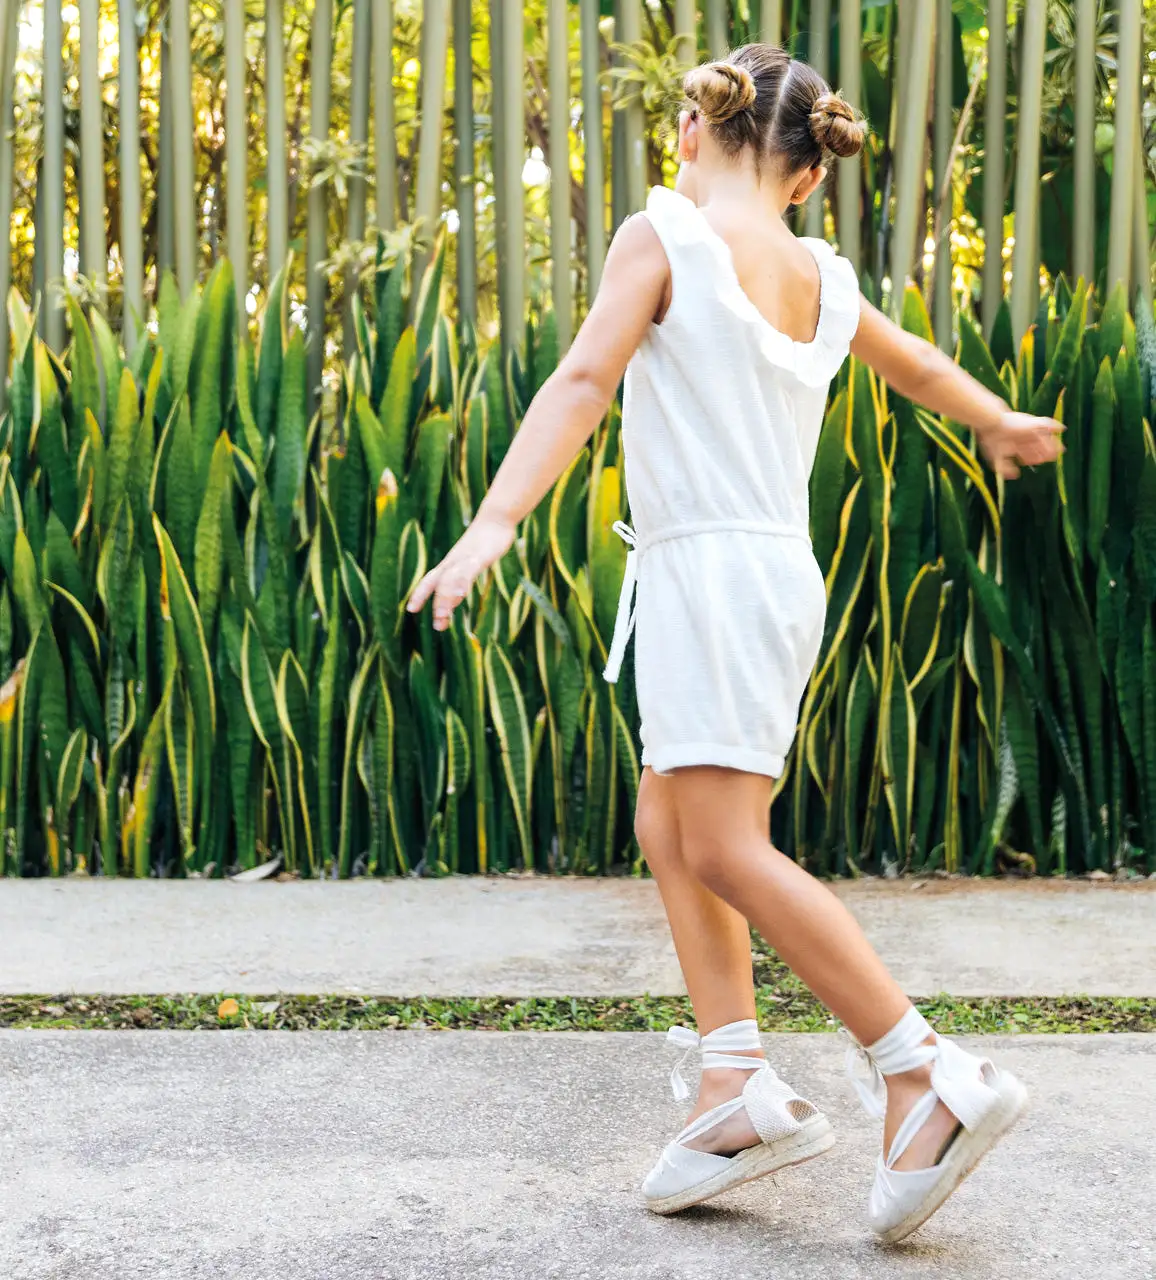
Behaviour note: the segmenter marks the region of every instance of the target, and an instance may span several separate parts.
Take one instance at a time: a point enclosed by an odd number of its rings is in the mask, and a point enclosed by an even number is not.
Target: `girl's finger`
[[[442,566],[439,565],[425,575],[413,592],[407,605],[407,611],[413,613],[420,611],[435,589],[440,578]]]
[[[435,629],[444,630],[452,617],[453,611],[465,598],[473,579],[463,576],[455,576],[452,581],[445,578],[439,582],[434,598],[434,611]]]

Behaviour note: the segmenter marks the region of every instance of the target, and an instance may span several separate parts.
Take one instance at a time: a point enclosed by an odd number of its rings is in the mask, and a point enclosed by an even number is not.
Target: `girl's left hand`
[[[516,527],[496,518],[479,515],[470,525],[442,562],[427,573],[412,594],[407,606],[409,612],[417,614],[432,594],[434,601],[434,629],[443,632],[449,627],[454,608],[462,602],[476,579],[505,555],[515,541]]]
[[[1058,421],[1008,410],[994,422],[976,433],[982,451],[993,472],[1005,479],[1017,479],[1023,466],[1031,467],[1055,462],[1063,450],[1061,436],[1065,428]]]

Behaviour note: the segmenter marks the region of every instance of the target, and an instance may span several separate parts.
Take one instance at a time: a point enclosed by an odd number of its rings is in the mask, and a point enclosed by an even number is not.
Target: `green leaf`
[[[1094,563],[1099,560],[1108,518],[1111,489],[1111,468],[1112,444],[1115,415],[1115,393],[1111,367],[1106,357],[1100,367],[1094,386],[1087,482],[1087,543],[1089,555]]]
[[[267,658],[258,638],[258,630],[252,615],[246,615],[241,648],[241,666],[243,694],[252,725],[263,746],[269,751],[280,745],[280,725],[274,692],[274,677]]]
[[[1057,346],[1046,375],[1036,390],[1031,403],[1031,411],[1034,415],[1049,417],[1054,413],[1060,393],[1069,384],[1079,357],[1086,322],[1087,304],[1087,285],[1081,281],[1061,330]]]
[[[194,435],[187,397],[182,397],[177,405],[172,419],[165,472],[164,517],[182,562],[192,565],[194,559],[197,524],[204,502],[204,487],[196,467]]]
[[[138,430],[140,426],[137,388],[127,368],[122,370],[108,443],[106,505],[109,516],[115,518],[119,506],[127,491],[131,464]]]
[[[608,651],[615,624],[627,553],[626,545],[612,527],[623,515],[623,495],[618,469],[606,466],[597,476],[597,489],[591,494],[590,509],[589,567],[595,624],[604,651]]]
[[[500,744],[503,769],[515,819],[524,868],[532,869],[534,861],[530,827],[530,805],[532,781],[530,732],[523,698],[508,658],[498,646],[492,642],[485,648],[484,663],[491,719]]]
[[[136,877],[148,877],[153,830],[155,819],[157,798],[164,760],[167,705],[170,691],[166,689],[165,695],[153,716],[143,742],[132,792],[132,801],[125,836],[131,855],[131,866]]]
[[[272,499],[282,540],[289,541],[295,510],[302,496],[307,464],[306,359],[304,340],[300,330],[295,328],[285,353],[279,395],[273,464]]]
[[[207,636],[211,637],[214,633],[222,586],[224,566],[222,524],[232,520],[232,447],[226,433],[222,432],[214,448],[204,500],[195,534],[195,575],[200,611]]]
[[[16,532],[14,547],[13,592],[30,634],[36,636],[48,616],[41,584],[41,579],[29,541],[23,529]]]
[[[916,755],[916,714],[899,647],[895,645],[883,694],[886,731],[883,736],[888,783],[886,793],[894,829],[897,853],[902,863],[910,854]]]
[[[289,262],[279,269],[271,286],[262,321],[255,385],[255,418],[257,427],[263,439],[268,441],[275,429],[284,353],[288,295],[286,289],[286,281],[292,266],[292,256]]]
[[[70,531],[75,525],[78,513],[78,501],[74,463],[66,436],[58,386],[49,361],[46,347],[39,341],[36,345],[36,375],[40,414],[37,449],[48,478],[52,504]],[[82,415],[75,427],[77,442],[87,434],[85,419]]]
[[[234,384],[232,358],[235,312],[235,290],[232,270],[227,258],[218,260],[206,285],[199,312],[190,393],[192,412],[192,445],[196,479],[201,492],[206,483],[213,450],[223,427]]]
[[[334,580],[329,607],[329,621],[317,685],[316,749],[318,804],[317,830],[322,866],[338,867],[338,847],[335,841],[334,804],[336,785],[334,749],[338,720],[344,700],[338,687],[342,634],[339,593]]]
[[[961,367],[990,391],[1006,401],[1008,397],[1006,388],[1000,378],[996,363],[969,309],[963,306],[958,314],[960,339],[959,352],[959,363]]]
[[[447,415],[436,415],[426,419],[418,428],[415,441],[414,472],[407,482],[407,487],[412,484],[415,490],[423,518],[423,527],[429,537],[433,537],[439,503],[444,485],[453,436],[453,422]]]
[[[65,299],[72,336],[70,363],[71,378],[69,394],[69,428],[74,439],[78,441],[85,435],[85,415],[89,410],[99,421],[101,414],[101,389],[92,334],[79,303],[69,292]]]
[[[393,356],[388,383],[377,411],[385,438],[384,464],[399,475],[403,474],[406,448],[409,435],[412,395],[417,364],[416,357],[416,337],[411,327],[403,333]]]
[[[819,438],[810,480],[810,510],[812,539],[815,555],[824,574],[830,566],[838,534],[838,517],[844,499],[847,462],[846,436],[850,406],[849,396],[854,394],[855,382],[853,376],[848,387],[837,392],[827,412]]]
[[[172,782],[181,852],[186,864],[191,866],[195,850],[195,840],[193,828],[196,786],[194,719],[183,683],[178,678],[166,699],[165,735],[166,751]]]
[[[194,601],[192,592],[172,542],[158,519],[154,516],[154,532],[162,557],[161,612],[166,619],[172,617],[183,672],[190,692],[197,742],[197,770],[203,785],[209,785],[212,775],[212,752],[216,734],[216,702],[210,662],[201,618]]]
[[[90,585],[86,580],[68,533],[54,510],[49,510],[46,526],[46,538],[45,555],[47,576],[50,582],[64,588],[83,603],[85,610],[91,609]]]
[[[70,737],[65,748],[56,780],[55,799],[57,820],[63,826],[68,822],[79,795],[83,777],[87,736],[83,728],[76,728]]]

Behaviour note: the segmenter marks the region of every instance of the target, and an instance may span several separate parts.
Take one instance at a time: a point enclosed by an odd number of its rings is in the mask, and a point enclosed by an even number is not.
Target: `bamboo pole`
[[[505,76],[505,91],[502,118],[505,137],[505,200],[507,215],[505,252],[512,262],[506,311],[502,318],[502,331],[507,353],[522,341],[525,314],[524,195],[523,174],[526,146],[524,89],[525,60],[523,12],[521,4],[510,3],[506,11],[502,30]]]
[[[139,102],[139,72],[136,24],[137,3],[133,0],[119,0],[118,132],[119,149],[120,215],[119,235],[123,295],[121,325],[121,340],[127,354],[134,351],[144,321]]]
[[[267,228],[266,274],[269,285],[285,264],[289,252],[288,204],[287,120],[285,92],[285,56],[283,30],[283,0],[266,0],[264,42],[265,58],[267,144],[266,148]]]
[[[247,70],[245,52],[245,9],[243,4],[234,3],[225,6],[225,58],[226,92],[225,111],[227,250],[234,277],[239,331],[244,332],[248,286],[247,278],[249,250],[247,161],[248,138]]]
[[[935,188],[937,200],[942,199],[946,207],[935,221],[941,230],[934,247],[933,298],[934,331],[941,350],[950,352],[953,348],[952,281],[951,229],[952,225],[952,187],[949,170],[953,160],[953,25],[951,0],[938,0],[936,27],[937,50],[935,80],[934,151],[933,175],[937,184]]]
[[[1018,89],[1018,118],[1015,183],[1015,240],[1012,263],[1011,315],[1014,336],[1018,342],[1031,323],[1039,302],[1039,276],[1037,255],[1043,75],[1047,23],[1046,0],[1025,0],[1022,21],[1021,62]]]
[[[104,163],[103,108],[99,67],[99,0],[80,0],[79,8],[80,174],[79,188],[81,270],[102,298],[107,288],[107,256]]]
[[[420,133],[414,206],[416,219],[426,234],[432,236],[438,224],[440,212],[440,189],[449,31],[449,0],[426,0],[423,10],[420,51],[421,71]],[[426,261],[426,255],[415,255],[414,278],[419,279]],[[521,28],[520,22],[510,22],[508,26]],[[516,175],[521,190],[521,167]],[[518,228],[521,233],[522,217],[519,213]]]
[[[1141,303],[1147,310],[1148,316],[1152,317],[1153,297],[1151,266],[1151,241],[1148,217],[1147,171],[1140,126],[1135,133],[1134,219],[1133,264],[1134,287]]]
[[[573,304],[571,273],[571,241],[572,237],[569,156],[569,21],[567,0],[549,0],[547,13],[548,29],[547,71],[550,187],[550,237],[552,298],[560,351],[565,351],[570,344]]]
[[[520,346],[525,316],[524,187],[522,177],[525,160],[524,69],[525,65],[524,30],[521,5],[507,0],[495,0],[495,8],[501,11],[498,36],[500,58],[495,61],[495,98],[500,99],[501,169],[499,212],[501,226],[498,250],[500,268],[499,281],[505,280],[504,294],[500,289],[501,338],[504,360]]]
[[[504,55],[502,39],[504,0],[489,0],[490,30],[491,100],[490,126],[492,161],[497,296],[500,321],[508,312],[510,287],[509,274],[510,266],[506,259],[507,231],[507,208],[505,198],[506,143],[507,137],[503,122],[504,95],[499,86],[499,76],[504,66]]]
[[[908,29],[899,38],[907,56],[900,65],[906,68],[908,93],[898,119],[896,143],[896,204],[891,249],[891,312],[896,319],[901,315],[906,285],[917,249],[922,247],[921,225],[925,220],[925,196],[926,180],[925,153],[927,108],[934,48],[934,28],[935,8],[928,0],[900,0],[899,11],[901,24]]]
[[[783,0],[762,0],[762,8],[760,30],[761,40],[766,43],[777,45],[783,44]]]
[[[311,415],[319,408],[325,357],[326,311],[328,296],[328,282],[321,268],[327,245],[327,193],[324,185],[310,182],[307,204],[306,283],[306,300],[309,337],[307,360],[307,387]],[[329,130],[333,19],[333,0],[316,0],[311,37],[311,76],[310,137],[316,145],[327,141]]]
[[[705,0],[704,7],[706,41],[709,55],[713,59],[721,59],[729,49],[728,30],[728,7],[727,0]],[[634,0],[627,0],[627,4],[631,4]]]
[[[646,199],[647,177],[647,159],[645,147],[645,117],[641,101],[635,101],[620,111],[621,121],[623,217],[642,209]],[[618,0],[616,8],[615,37],[618,42],[627,45],[636,44],[642,37],[640,0]],[[725,26],[724,22],[724,43],[718,54],[725,52]]]
[[[1138,176],[1135,165],[1136,139],[1139,118],[1140,88],[1139,52],[1142,46],[1142,17],[1141,0],[1119,0],[1117,15],[1118,58],[1114,121],[1115,130],[1110,212],[1107,287],[1108,293],[1119,283],[1129,284],[1131,280],[1131,255],[1134,231],[1133,183]]]
[[[477,233],[475,170],[476,166],[473,97],[473,65],[471,47],[472,25],[472,0],[453,0],[453,36],[455,56],[454,109],[455,133],[455,169],[458,221],[457,267],[458,279],[458,311],[462,324],[474,326],[477,319]]]
[[[1075,0],[1076,15],[1075,48],[1074,159],[1072,271],[1076,279],[1095,280],[1095,168],[1094,147],[1095,139],[1096,45],[1098,0]]]
[[[808,62],[823,79],[830,81],[831,0],[811,0],[809,11]]]
[[[810,36],[808,61],[817,73],[825,80],[830,80],[830,50],[831,0],[812,0],[810,16]],[[806,203],[804,223],[806,235],[821,238],[824,234],[824,209],[825,191],[821,186]]]
[[[1005,198],[1005,143],[1007,80],[1007,0],[990,0],[988,14],[983,212],[984,250],[982,313],[984,331],[990,335],[1003,295],[1003,225]]]
[[[47,295],[59,284],[63,276],[64,220],[64,139],[62,47],[63,30],[61,5],[47,2],[44,7],[43,40],[43,154],[39,182],[41,205],[37,219],[36,255],[42,264],[44,290]],[[65,331],[63,310],[46,296],[40,302],[40,334],[51,348],[59,353],[63,347]]]
[[[861,187],[862,161],[858,155],[841,159],[838,163],[837,190],[838,239],[840,251],[859,272],[861,259],[860,242],[862,225],[861,206]],[[861,97],[861,55],[862,21],[860,0],[840,0],[839,19],[839,79],[842,92],[852,106],[859,109]]]
[[[173,211],[174,199],[171,55],[171,43],[167,23],[162,23],[160,32],[161,58],[158,122],[159,127],[157,189],[158,227],[157,244],[157,266],[158,288],[161,275],[175,270],[175,236]]]
[[[33,204],[33,224],[38,228],[43,226],[44,184],[43,180],[44,162],[42,155],[36,166],[36,186]],[[45,254],[40,252],[34,252],[32,268],[32,295],[38,302],[45,296]],[[38,333],[43,337],[43,307],[38,310]]]
[[[612,97],[610,116],[610,210],[611,236],[629,214],[626,186],[625,158],[626,154],[625,131],[625,123],[622,111],[616,108]]]
[[[352,70],[350,94],[350,142],[363,153],[368,142],[369,123],[372,45],[370,0],[354,0]],[[367,212],[367,183],[363,172],[358,172],[350,177],[348,192],[347,221],[347,238],[350,244],[359,244],[365,239]],[[355,268],[349,268],[346,273],[344,285],[343,349],[347,360],[357,347],[353,316],[353,303],[360,285]]]
[[[374,118],[375,146],[375,219],[379,231],[393,230],[396,222],[396,147],[393,78],[393,0],[373,0]]]
[[[14,79],[18,29],[19,0],[0,0],[0,415],[5,411],[10,349],[7,312],[7,301],[11,278],[12,255],[11,250],[11,229],[13,193],[14,147],[13,131],[14,121]]]
[[[587,303],[592,302],[599,283],[606,250],[604,146],[603,127],[603,102],[600,71],[599,32],[598,28],[599,0],[579,0],[584,166],[584,191],[586,207],[586,237]]]
[[[692,65],[697,62],[697,16],[695,0],[675,0],[674,9],[675,33],[678,37],[678,58],[684,65]]]
[[[189,0],[171,0],[169,13],[172,126],[173,190],[173,212],[177,277],[182,297],[187,297],[195,287],[197,276],[197,248],[194,155],[194,130],[192,88],[190,11]]]

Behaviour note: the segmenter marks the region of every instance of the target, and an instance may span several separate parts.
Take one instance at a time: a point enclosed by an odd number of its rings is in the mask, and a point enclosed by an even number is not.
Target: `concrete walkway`
[[[105,992],[365,993],[387,995],[681,995],[682,984],[654,882],[634,880],[462,879],[418,881],[240,884],[213,882],[0,881],[0,993]],[[836,886],[910,995],[1156,995],[1156,884],[917,882],[872,882]]]
[[[899,1251],[877,1247],[859,1222],[879,1135],[842,1080],[840,1045],[834,1036],[768,1036],[769,1051],[780,1070],[828,1111],[841,1139],[824,1158],[670,1220],[651,1217],[639,1206],[636,1184],[680,1117],[665,1087],[672,1054],[658,1035],[435,1033],[6,1033],[0,1033],[0,1271],[5,1280],[441,1280],[455,1276],[493,1280],[975,1280],[1152,1280],[1156,1275],[1155,1037],[1034,1038],[983,1041],[982,1048],[1021,1075],[1034,1091],[1034,1112],[941,1213]]]

